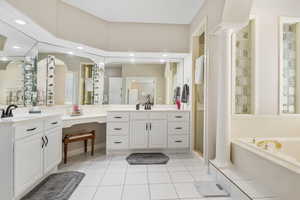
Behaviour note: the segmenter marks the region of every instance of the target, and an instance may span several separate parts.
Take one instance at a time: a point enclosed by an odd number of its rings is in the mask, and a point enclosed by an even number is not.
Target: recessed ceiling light
[[[165,60],[163,59],[160,60],[161,63],[165,63]]]
[[[165,57],[169,56],[166,54],[161,55],[164,57]]]
[[[73,55],[75,53],[71,52],[68,52],[69,55]]]
[[[84,47],[78,46],[77,49],[82,50],[83,48]]]
[[[22,47],[17,46],[13,46],[14,49],[20,49]]]
[[[136,55],[133,53],[128,54],[131,56],[129,57],[134,57]]]
[[[19,24],[20,25],[26,25],[27,23],[25,21],[18,19],[14,21],[16,22],[15,23]]]

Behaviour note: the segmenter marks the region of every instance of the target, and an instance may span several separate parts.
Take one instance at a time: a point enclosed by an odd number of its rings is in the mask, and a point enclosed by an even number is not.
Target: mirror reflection
[[[87,55],[73,53],[69,50],[64,49],[54,46],[41,45],[39,49],[38,60],[37,81],[38,99],[39,105],[45,105],[49,106],[56,105],[66,105],[77,104],[88,105],[101,104],[102,102],[100,87],[104,87],[100,77],[104,67],[97,63],[97,59]]]
[[[0,21],[0,106],[15,104],[19,106],[28,105],[33,105],[35,101],[36,93],[34,81],[36,77],[35,74],[35,49],[36,41],[28,36],[6,24]]]
[[[105,64],[104,83],[104,91],[103,100],[104,104],[138,104],[136,103],[144,104],[149,99],[152,104],[175,104],[175,100],[181,95],[181,88],[183,81],[182,62],[163,62],[159,61],[157,62],[113,62]]]

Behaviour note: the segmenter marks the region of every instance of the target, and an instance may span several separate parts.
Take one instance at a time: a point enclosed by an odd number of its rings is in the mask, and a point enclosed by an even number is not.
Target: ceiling
[[[194,16],[196,15],[202,4],[206,0],[62,0],[62,1],[85,11],[100,18],[108,21],[121,22],[129,22],[152,23],[182,24],[190,24]]]
[[[18,31],[4,22],[0,21],[0,34],[2,38],[7,38],[1,41],[4,42],[4,49],[0,49],[0,57],[21,57],[26,55],[36,43],[36,41],[22,33]]]

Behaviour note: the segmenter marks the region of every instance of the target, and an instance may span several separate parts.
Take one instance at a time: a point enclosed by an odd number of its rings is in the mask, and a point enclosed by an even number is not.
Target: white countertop
[[[0,119],[0,123],[15,123],[27,121],[38,119],[42,119],[52,117],[58,117],[62,115],[58,113],[41,113],[39,114],[31,114],[17,115],[13,117],[5,118]]]
[[[61,118],[63,122],[63,127],[65,128],[70,127],[77,124],[90,123],[96,122],[97,123],[106,123],[107,112],[165,112],[190,112],[190,110],[179,110],[174,107],[155,107],[155,106],[150,110],[146,110],[142,109],[138,110],[135,109],[135,106],[131,106],[129,107],[118,107],[100,110],[95,111],[88,109],[90,110],[84,110],[82,115],[78,116],[73,116],[66,114],[62,114],[66,112],[59,112],[59,110],[56,110],[56,113],[47,112],[43,112],[40,114],[36,114],[20,113],[11,118],[6,118],[0,119],[0,123],[14,123],[33,120],[37,119],[41,119],[51,117],[57,117],[61,116]]]

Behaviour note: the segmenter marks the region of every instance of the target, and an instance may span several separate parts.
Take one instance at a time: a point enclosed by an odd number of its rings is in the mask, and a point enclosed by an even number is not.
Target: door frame
[[[208,106],[208,86],[209,64],[209,60],[208,41],[209,43],[208,36],[208,32],[207,27],[208,19],[206,15],[201,21],[198,27],[194,32],[191,37],[192,49],[192,76],[194,76],[195,63],[193,57],[193,53],[194,42],[193,38],[196,37],[200,37],[203,33],[205,38],[204,47],[205,64],[204,67],[204,85],[203,90],[204,94],[203,109],[204,114],[203,127],[203,155],[202,155],[205,162],[207,164],[209,160],[209,146],[208,141],[209,143],[208,136],[208,114],[207,110]],[[193,93],[192,98],[192,144],[191,142],[192,149],[194,152],[195,138],[195,114],[194,110],[195,108],[195,96],[194,91],[195,93],[194,86],[195,79],[196,78],[192,77],[192,89]]]

